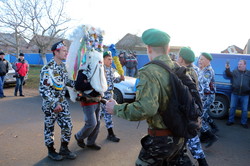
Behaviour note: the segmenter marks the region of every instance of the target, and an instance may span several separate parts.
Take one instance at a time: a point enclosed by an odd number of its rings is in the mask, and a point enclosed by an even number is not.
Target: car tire
[[[118,104],[122,104],[123,102],[123,97],[121,91],[120,93],[120,89],[119,91],[116,87],[114,90],[114,96],[113,94],[114,101],[115,99]]]
[[[229,105],[229,101],[226,96],[218,95],[218,96],[216,95],[215,101],[211,104],[210,109],[208,112],[209,116],[215,119],[223,119],[228,115]]]

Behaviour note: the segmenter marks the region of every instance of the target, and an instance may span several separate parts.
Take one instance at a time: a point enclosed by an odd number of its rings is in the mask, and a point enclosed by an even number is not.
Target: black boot
[[[119,142],[120,140],[121,139],[115,136],[112,128],[109,128],[108,130],[108,134],[107,139],[114,142]]]
[[[207,148],[213,145],[213,143],[215,143],[218,139],[218,137],[213,133],[209,130],[205,132],[208,136],[209,139],[206,145],[204,146]]]
[[[68,149],[68,142],[62,142],[61,145],[59,154],[66,158],[71,159],[75,159],[76,158],[76,154],[72,152]]]
[[[53,148],[53,144],[47,146],[48,150],[48,157],[52,159],[52,160],[59,161],[63,160],[63,156],[59,154],[56,152],[54,146]]]
[[[219,130],[217,126],[214,121],[211,123],[208,124],[212,127],[211,128],[213,133],[215,133],[219,131]]]
[[[197,160],[199,164],[199,166],[208,166],[208,164],[205,158],[201,158],[203,159],[197,159]]]
[[[207,133],[206,132],[201,132],[200,135],[199,139],[200,137],[200,142],[203,143],[207,143],[209,139]]]

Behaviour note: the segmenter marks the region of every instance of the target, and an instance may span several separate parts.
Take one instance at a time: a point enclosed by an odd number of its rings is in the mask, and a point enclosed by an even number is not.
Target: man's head
[[[104,63],[105,66],[110,67],[112,64],[112,55],[111,51],[107,51],[103,53]]]
[[[204,68],[208,66],[209,64],[210,66],[210,62],[213,58],[211,54],[205,52],[201,53],[201,54],[199,58],[198,65],[199,63],[199,68],[203,69]]]
[[[5,54],[3,53],[5,52],[0,51],[0,58],[3,59],[4,59]]]
[[[54,58],[60,60],[60,61],[65,60],[66,60],[67,55],[68,51],[66,46],[63,41],[61,41],[56,43],[52,46],[51,51],[53,52]]]
[[[186,66],[194,62],[195,60],[195,55],[194,53],[190,48],[186,47],[182,47],[179,52],[179,56],[177,60],[178,63],[183,66]]]
[[[21,53],[20,52],[19,57],[22,61],[24,59],[24,55],[25,54]]]
[[[246,69],[246,61],[244,60],[239,60],[238,65],[238,70],[243,71],[247,70]]]
[[[150,60],[152,60],[156,57],[163,54],[167,55],[169,50],[169,47],[170,37],[167,33],[157,29],[149,29],[145,31],[144,31],[142,35],[142,40],[147,46],[147,52]]]

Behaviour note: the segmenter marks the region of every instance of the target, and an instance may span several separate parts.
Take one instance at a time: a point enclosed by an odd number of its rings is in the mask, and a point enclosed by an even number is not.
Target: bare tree
[[[6,8],[0,15],[6,15],[10,9],[15,12],[9,14],[11,18],[4,20],[5,27],[12,30],[12,32],[16,34],[21,36],[33,44],[37,46],[43,60],[44,64],[47,64],[46,55],[49,45],[50,47],[55,38],[62,38],[67,30],[66,23],[72,20],[66,16],[64,9],[66,0],[6,0],[5,4]],[[17,31],[15,31],[15,26],[18,26]],[[10,21],[13,20],[14,24]],[[18,9],[16,12],[14,9]],[[2,22],[1,18],[0,22]]]
[[[27,29],[20,25],[25,21],[25,14],[23,8],[25,7],[24,4],[18,2],[13,0],[7,0],[1,3],[0,6],[0,26],[3,32],[11,32],[9,33],[0,33],[0,37],[1,45],[5,45],[5,47],[10,49],[6,50],[9,54],[19,55],[20,49],[20,47],[24,47],[27,43],[23,40],[21,40],[22,38],[22,33]]]

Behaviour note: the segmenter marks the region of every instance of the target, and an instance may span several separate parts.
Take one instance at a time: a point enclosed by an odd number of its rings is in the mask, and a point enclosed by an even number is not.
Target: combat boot
[[[61,145],[59,154],[63,156],[65,158],[71,159],[75,159],[76,158],[76,154],[72,152],[68,149],[68,142],[62,142]]]
[[[197,160],[199,164],[199,166],[208,166],[208,164],[205,158],[201,158],[203,159],[197,159]]]
[[[47,146],[48,150],[48,157],[52,159],[52,160],[59,161],[63,160],[63,156],[59,154],[55,151],[55,149],[52,144]]]
[[[214,121],[211,123],[208,124],[212,127],[211,128],[213,133],[215,133],[219,131],[219,130],[217,126]]]
[[[204,146],[207,148],[213,145],[218,139],[218,137],[213,133],[209,130],[205,132],[207,135],[209,139],[208,140],[206,145]]]
[[[109,128],[108,130],[108,134],[107,139],[114,142],[119,142],[120,140],[120,138],[116,137],[113,131],[113,128]]]

